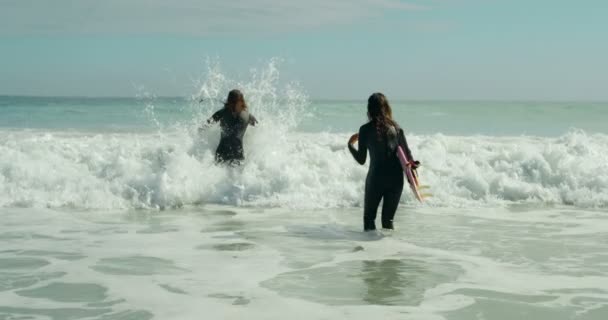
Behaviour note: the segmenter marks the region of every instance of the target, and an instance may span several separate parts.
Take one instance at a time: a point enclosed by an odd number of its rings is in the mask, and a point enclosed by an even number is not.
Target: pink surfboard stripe
[[[411,167],[410,161],[408,161],[404,152],[401,146],[397,146],[397,155],[400,161],[402,167],[412,191],[417,200],[421,202],[424,201],[418,189],[418,184],[417,179]]]

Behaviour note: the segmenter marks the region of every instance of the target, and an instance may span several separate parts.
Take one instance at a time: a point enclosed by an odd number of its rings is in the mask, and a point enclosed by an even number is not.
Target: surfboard
[[[397,155],[407,179],[413,194],[418,201],[423,202],[423,197],[419,189],[418,175],[415,169],[412,169],[412,166],[410,162],[406,157],[403,149],[400,145],[397,148]]]

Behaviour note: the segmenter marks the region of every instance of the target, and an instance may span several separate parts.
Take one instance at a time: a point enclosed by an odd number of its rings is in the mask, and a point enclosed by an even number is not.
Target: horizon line
[[[390,101],[401,102],[458,102],[536,102],[559,103],[577,102],[594,103],[608,103],[608,99],[604,100],[586,99],[549,99],[527,98],[508,99],[502,98],[402,98],[391,98]],[[166,99],[178,99],[189,100],[189,97],[176,95],[177,96],[167,95],[151,97],[123,96],[119,95],[115,96],[103,95],[95,96],[97,95],[37,95],[15,94],[0,94],[0,98],[37,98],[60,99],[124,99],[143,100]],[[312,102],[355,102],[364,101],[368,98],[329,98],[320,97],[308,99]]]

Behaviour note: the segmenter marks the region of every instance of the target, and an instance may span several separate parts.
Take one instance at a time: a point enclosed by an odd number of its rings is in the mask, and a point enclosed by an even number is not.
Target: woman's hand
[[[350,138],[348,142],[349,145],[353,145],[358,139],[359,138],[359,134],[358,133],[354,133],[356,134],[353,134]]]
[[[416,169],[421,165],[420,161],[412,161],[411,163],[410,161],[412,169]]]
[[[201,134],[209,128],[211,127],[214,122],[212,118],[210,118],[198,128],[198,133]]]

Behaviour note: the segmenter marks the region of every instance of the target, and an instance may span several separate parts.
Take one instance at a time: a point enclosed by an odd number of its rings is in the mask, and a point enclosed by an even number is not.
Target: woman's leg
[[[375,221],[377,214],[377,210],[380,202],[382,198],[382,190],[380,186],[376,186],[368,181],[367,180],[366,184],[364,200],[364,231],[376,230]]]
[[[216,150],[216,163],[227,163],[231,165],[239,165],[244,159],[244,154],[243,149],[241,144],[237,144],[237,142],[233,142],[222,140],[218,146]]]
[[[404,184],[402,178],[401,181],[397,181],[392,187],[387,188],[383,198],[382,219],[382,228],[389,229],[394,229],[393,222],[395,214],[399,204],[403,189]]]

